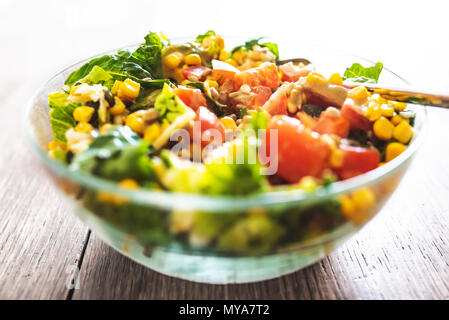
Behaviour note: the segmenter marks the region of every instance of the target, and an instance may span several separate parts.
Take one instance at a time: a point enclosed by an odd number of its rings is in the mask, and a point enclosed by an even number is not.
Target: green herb
[[[348,80],[353,82],[372,83],[377,83],[378,79],[383,68],[383,64],[381,62],[377,62],[374,66],[364,68],[360,63],[354,63],[351,67],[346,69],[343,76],[343,80]]]
[[[231,53],[241,50],[245,51],[252,50],[255,45],[258,45],[262,47],[265,47],[276,56],[276,60],[279,60],[279,52],[278,45],[274,43],[267,42],[263,43],[259,43],[259,41],[264,38],[262,36],[261,38],[249,40],[244,43],[246,44],[238,46],[232,49]]]

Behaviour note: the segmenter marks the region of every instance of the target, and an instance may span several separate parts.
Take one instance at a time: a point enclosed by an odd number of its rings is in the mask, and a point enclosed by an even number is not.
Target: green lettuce
[[[48,95],[49,105],[52,109],[50,113],[50,121],[53,133],[54,139],[57,141],[65,143],[67,141],[65,135],[66,131],[71,128],[76,126],[76,122],[73,116],[74,111],[80,104],[76,103],[72,103],[67,100],[68,94],[61,92],[55,92]]]
[[[87,172],[98,176],[116,181],[119,181],[128,178],[132,178],[140,182],[151,180],[153,176],[151,165],[151,161],[148,156],[149,150],[149,144],[144,140],[140,138],[129,128],[125,126],[118,126],[99,136],[93,141],[87,150],[75,156],[70,166],[70,170]]]
[[[212,30],[207,31],[206,33],[198,35],[196,38],[195,42],[199,43],[201,44],[206,37],[212,36],[216,36],[216,33]]]
[[[252,50],[255,45],[258,45],[262,47],[266,47],[268,50],[274,54],[277,60],[279,60],[279,51],[278,46],[277,44],[268,42],[262,43],[258,42],[264,37],[260,37],[262,38],[254,39],[245,42],[245,44],[243,45],[238,46],[232,49],[231,53],[241,50],[245,51]]]
[[[353,82],[372,83],[377,83],[379,77],[383,68],[383,64],[381,62],[377,62],[374,66],[364,68],[360,63],[354,63],[351,67],[346,69],[343,76],[343,80],[348,80]]]

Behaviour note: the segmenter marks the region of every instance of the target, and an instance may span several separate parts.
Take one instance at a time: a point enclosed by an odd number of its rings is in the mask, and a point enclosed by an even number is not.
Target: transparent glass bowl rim
[[[385,178],[400,168],[413,156],[423,141],[427,128],[426,109],[420,115],[421,128],[408,147],[407,150],[394,159],[383,165],[366,173],[347,180],[339,181],[325,187],[318,187],[314,193],[308,193],[301,189],[283,190],[277,190],[242,196],[212,196],[197,194],[177,193],[166,191],[157,191],[149,189],[128,190],[118,187],[117,183],[85,173],[72,171],[65,165],[49,157],[46,151],[42,149],[30,125],[25,125],[26,135],[33,149],[44,163],[56,174],[78,184],[94,190],[111,192],[127,198],[131,202],[145,205],[176,209],[226,211],[243,210],[255,207],[265,207],[275,205],[293,206],[300,204],[307,205],[319,202],[356,189],[372,184]],[[33,96],[28,104],[25,117],[26,120],[30,119],[36,99],[40,94],[44,94],[51,81],[73,67],[80,65],[96,57],[106,54],[115,53],[119,48],[96,55],[73,64],[65,68],[49,79]],[[383,69],[406,83],[406,81],[388,69]],[[331,51],[346,55],[352,55],[332,48]],[[119,49],[125,49],[135,47],[139,44],[132,44]],[[372,64],[372,61],[353,55],[352,56]],[[186,37],[172,39],[172,41],[188,39]],[[307,46],[318,46],[307,44]]]

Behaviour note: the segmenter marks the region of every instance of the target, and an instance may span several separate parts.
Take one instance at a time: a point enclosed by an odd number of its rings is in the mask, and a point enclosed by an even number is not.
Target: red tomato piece
[[[215,137],[215,134],[211,131],[213,130],[221,135],[218,141],[213,141],[220,144],[222,144],[225,140],[225,129],[222,123],[213,112],[209,111],[206,107],[200,106],[196,112],[195,127],[199,122],[200,126],[201,138],[201,143],[202,147],[204,147],[211,143],[214,138],[211,139],[211,141],[207,141],[206,137]],[[194,137],[194,131],[193,133],[194,128],[190,128],[190,136],[192,141]]]
[[[257,86],[265,86],[271,88],[276,88],[280,86],[280,81],[276,65],[273,63],[265,62],[258,67],[239,72],[235,74],[234,81],[236,85],[239,89],[241,85],[246,84],[252,87]]]
[[[272,156],[277,160],[278,166],[277,174],[291,183],[295,183],[305,176],[311,176],[320,177],[323,171],[328,165],[327,159],[331,150],[328,145],[320,139],[319,134],[306,130],[298,119],[283,115],[285,116],[275,116],[270,120],[264,138],[263,136],[261,152],[265,149],[267,154],[270,158],[270,145],[276,141],[270,141],[270,130],[277,130],[278,134],[278,147],[277,154]]]
[[[178,96],[186,105],[196,111],[199,107],[208,105],[207,104],[206,99],[200,89],[190,88],[180,86],[175,89],[174,90],[174,94]]]
[[[314,68],[312,64],[307,65],[303,67],[296,66],[291,62],[279,66],[279,70],[281,71],[282,77],[282,81],[293,82],[294,82],[298,81],[300,77],[302,77],[307,76],[310,72],[314,70]]]
[[[268,100],[271,97],[272,93],[270,88],[269,87],[261,86],[255,86],[252,91],[255,95],[254,104],[256,106],[263,106]]]
[[[182,70],[184,78],[190,81],[204,81],[206,77],[211,71],[211,69],[204,66],[191,66],[193,67],[189,67]]]
[[[321,113],[321,114],[317,122],[313,128],[313,130],[321,134],[334,134],[344,138],[348,136],[350,128],[350,124],[348,120],[341,116],[341,112],[337,111],[339,114],[335,116],[330,114],[330,113],[325,111]]]
[[[282,114],[286,115],[287,113],[288,102],[287,97],[285,91],[285,87],[281,86],[278,90],[275,91],[265,103],[262,108],[272,115],[277,115]]]
[[[366,148],[362,147],[345,145],[341,145],[340,148],[343,152],[343,162],[341,167],[335,170],[338,175],[343,179],[348,179],[364,173],[377,168],[380,161],[380,155],[379,151],[373,148]]]
[[[350,122],[350,129],[368,131],[372,128],[372,124],[367,117],[363,113],[363,109],[359,106],[355,105],[352,99],[346,99],[346,100],[341,110],[341,115]]]
[[[213,67],[211,78],[213,80],[219,80],[222,84],[225,80],[230,79],[230,80],[234,79],[235,74],[239,72],[239,70],[233,66],[228,63],[218,60],[212,60],[212,69]]]

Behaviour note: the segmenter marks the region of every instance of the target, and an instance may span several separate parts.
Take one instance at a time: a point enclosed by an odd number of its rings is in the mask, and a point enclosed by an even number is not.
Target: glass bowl
[[[217,197],[146,190],[131,191],[118,188],[115,183],[86,174],[71,172],[62,164],[48,157],[47,146],[52,139],[52,133],[49,121],[48,93],[60,90],[66,77],[90,58],[69,67],[54,76],[34,95],[29,104],[26,116],[26,125],[29,141],[51,177],[72,205],[74,213],[105,242],[118,251],[139,263],[164,274],[193,281],[220,284],[250,282],[274,278],[298,270],[323,258],[375,216],[396,188],[421,143],[424,134],[426,114],[425,108],[416,107],[415,135],[407,150],[395,159],[378,168],[360,176],[319,188],[313,194],[300,190],[286,190],[241,197]],[[355,61],[370,66],[370,61],[344,53],[317,46],[278,41],[281,58],[304,57],[312,61],[320,72],[326,75],[335,72],[342,72]],[[405,85],[406,81],[385,68],[378,82],[395,85]],[[115,194],[121,201],[115,204],[103,201],[101,194]],[[240,44],[247,39],[231,38],[231,43]],[[190,39],[180,38],[174,42],[184,42]]]

